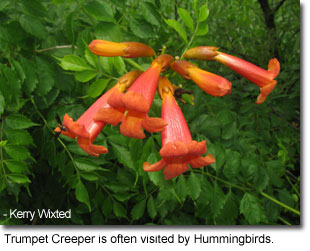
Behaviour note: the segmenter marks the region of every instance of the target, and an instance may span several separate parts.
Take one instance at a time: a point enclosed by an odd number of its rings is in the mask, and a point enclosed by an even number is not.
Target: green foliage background
[[[0,112],[1,117],[0,136],[0,224],[162,224],[169,225],[206,224],[210,225],[261,224],[300,224],[299,204],[300,200],[300,46],[299,2],[291,0],[270,0],[269,5],[275,27],[268,27],[258,0],[205,1],[201,0],[185,1],[141,0],[112,1],[98,0],[1,0],[0,7]],[[201,45],[218,46],[220,50],[247,60],[266,69],[269,59],[277,56],[281,64],[281,71],[276,88],[263,104],[256,106],[255,101],[259,91],[258,87],[217,62],[192,61],[202,68],[225,77],[233,83],[232,95],[219,98],[208,95],[191,82],[174,74],[171,81],[195,92],[195,105],[180,104],[195,141],[207,140],[208,152],[215,156],[216,162],[210,166],[190,171],[170,181],[165,181],[162,172],[146,173],[141,169],[144,161],[155,162],[160,159],[158,152],[161,146],[159,133],[148,134],[145,140],[130,139],[120,135],[118,128],[107,125],[96,141],[108,147],[109,153],[98,158],[90,157],[82,151],[74,140],[61,136],[55,141],[52,130],[57,126],[56,113],[61,117],[66,113],[76,119],[105,91],[109,88],[126,72],[140,67],[147,69],[151,62],[148,58],[126,60],[122,58],[99,58],[89,52],[87,45],[95,38],[116,41],[137,41],[149,44],[158,54],[163,45],[167,46],[166,53],[179,57],[186,48]],[[49,220],[37,218],[32,222],[20,219],[10,219],[3,216],[10,208],[24,210],[48,209],[72,210],[72,219],[54,219]],[[154,116],[160,116],[160,99],[156,96],[150,114]]]

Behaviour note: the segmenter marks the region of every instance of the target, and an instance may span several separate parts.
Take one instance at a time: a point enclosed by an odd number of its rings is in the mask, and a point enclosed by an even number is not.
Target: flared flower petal
[[[166,180],[173,178],[187,171],[189,168],[188,163],[194,168],[197,168],[211,164],[216,161],[215,160],[212,155],[200,156],[207,152],[206,141],[198,142],[193,140],[184,116],[173,95],[173,87],[169,80],[165,77],[161,77],[159,87],[159,92],[163,101],[162,106],[161,118],[169,123],[161,132],[162,147],[159,153],[162,158],[160,161],[153,164],[152,165],[147,162],[143,164],[144,171],[151,172],[160,171],[158,170],[164,169],[163,173]]]
[[[259,104],[263,103],[268,95],[269,95],[276,85],[277,81],[273,79],[279,75],[280,69],[280,65],[279,61],[275,58],[270,60],[268,66],[268,70],[263,69],[247,61],[231,55],[218,51],[216,47],[202,46],[189,49],[184,55],[185,58],[189,58],[211,60],[215,60],[225,65],[252,82],[260,87],[261,92],[257,99],[256,103]]]
[[[121,122],[120,131],[124,136],[140,139],[146,138],[142,128],[150,132],[160,132],[167,124],[162,118],[150,118],[147,114],[152,104],[158,84],[160,73],[168,68],[173,59],[171,55],[164,54],[155,59],[149,69],[148,69],[143,73],[137,79],[129,88],[127,92],[112,100],[108,99],[108,103],[111,107],[106,109],[106,108],[99,109],[95,116],[95,120],[102,121],[114,125],[114,126]]]
[[[224,78],[220,76],[206,71],[199,68],[193,64],[187,61],[183,60],[179,60],[172,63],[171,66],[172,69],[177,72],[183,77],[187,79],[191,79],[193,81],[203,90],[207,93],[213,96],[223,96],[231,93],[232,86],[231,82]]]
[[[94,40],[89,44],[89,48],[91,52],[97,55],[102,56],[111,57],[118,56],[122,56],[126,58],[145,57],[150,57],[155,55],[155,54],[154,50],[150,47],[142,43],[136,42],[124,42],[118,43],[109,41],[101,40]]]
[[[143,72],[140,71],[134,71],[128,73],[121,78],[119,80],[117,84],[107,92],[104,94],[91,106],[86,111],[76,122],[66,113],[63,120],[63,125],[59,126],[55,129],[55,132],[60,132],[64,135],[73,138],[77,138],[77,142],[82,149],[89,154],[93,156],[97,157],[101,154],[107,153],[108,149],[103,146],[94,145],[93,142],[97,137],[101,131],[104,127],[106,123],[102,121],[98,121],[94,120],[94,116],[98,113],[99,108],[106,109],[110,107],[107,101],[112,96],[116,98]],[[117,117],[114,113],[114,118]],[[60,127],[64,127],[64,130]]]

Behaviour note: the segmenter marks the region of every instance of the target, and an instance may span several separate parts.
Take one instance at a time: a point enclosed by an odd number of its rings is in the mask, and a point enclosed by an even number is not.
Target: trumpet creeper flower
[[[122,56],[126,58],[145,57],[150,57],[155,55],[155,54],[154,50],[150,47],[142,43],[136,42],[124,42],[118,43],[109,41],[101,40],[94,40],[89,44],[89,48],[92,53],[97,55],[100,56],[112,57],[117,56]]]
[[[188,163],[193,168],[199,168],[214,163],[215,161],[214,157],[210,154],[206,156],[200,156],[206,153],[207,149],[206,145],[206,141],[198,142],[193,140],[186,121],[182,112],[173,95],[173,88],[170,82],[166,77],[162,77],[159,86],[159,92],[162,99],[162,109],[161,116],[163,120],[167,121],[168,125],[162,130],[161,135],[162,147],[159,153],[162,158],[161,160],[151,165],[150,163],[146,162],[142,165],[145,172],[155,172],[164,169],[163,173],[167,181],[187,171],[189,168]]]
[[[94,118],[97,121],[102,121],[115,126],[120,123],[120,132],[125,136],[140,139],[146,138],[143,129],[143,128],[149,132],[160,132],[167,124],[163,119],[150,117],[147,114],[150,108],[154,98],[158,84],[160,73],[168,68],[173,59],[171,55],[163,54],[154,60],[151,66],[143,73],[139,77],[130,87],[125,94],[121,94],[116,98],[109,98],[108,103],[111,107],[109,108],[105,107],[101,107],[96,114]]]
[[[215,60],[225,65],[255,84],[260,87],[260,94],[257,99],[256,103],[259,104],[263,103],[268,95],[269,95],[276,86],[277,82],[274,78],[276,78],[280,71],[280,65],[279,61],[275,58],[270,60],[268,66],[268,70],[263,69],[249,62],[234,56],[218,51],[216,47],[204,46],[200,46],[189,49],[184,55],[185,58],[203,59],[210,60]]]
[[[104,94],[92,105],[81,116],[76,122],[66,113],[63,120],[63,125],[57,127],[54,131],[75,139],[77,137],[77,142],[82,149],[86,152],[92,156],[97,157],[101,154],[104,154],[108,152],[108,149],[103,146],[95,145],[94,146],[93,142],[107,123],[100,121],[95,121],[93,118],[97,112],[99,108],[104,107],[111,107],[106,101],[111,97],[116,97],[126,89],[142,72],[140,71],[133,71],[126,74],[120,78],[116,85]],[[61,127],[66,128],[63,131]]]
[[[171,68],[178,73],[185,79],[190,79],[196,83],[199,87],[207,93],[213,96],[223,96],[231,93],[232,86],[231,82],[224,78],[220,76],[201,69],[189,62],[184,60],[175,61],[171,64]]]

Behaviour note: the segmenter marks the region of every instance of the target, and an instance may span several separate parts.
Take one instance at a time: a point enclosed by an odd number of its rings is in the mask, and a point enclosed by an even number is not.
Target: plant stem
[[[285,208],[290,211],[298,215],[300,215],[300,212],[298,210],[294,209],[287,205],[281,202],[269,195],[263,192],[259,193],[266,198],[272,201],[280,206]],[[230,182],[217,177],[207,172],[200,170],[200,173],[207,175],[228,185],[232,187],[234,187],[244,191],[248,190],[252,190],[249,188],[243,187],[230,183]],[[197,171],[199,172],[198,169]]]
[[[279,217],[279,220],[283,222],[284,224],[289,225],[293,225],[281,217]]]
[[[70,158],[78,176],[79,178],[80,176],[80,175],[78,167],[77,167],[73,157],[70,151],[69,150],[60,138],[57,138],[58,141],[62,146],[67,153],[69,157]],[[48,123],[42,114],[38,109],[32,96],[31,95],[30,99],[37,113],[40,117],[49,130],[55,135],[55,133],[53,129],[48,125]]]
[[[144,72],[146,70],[143,68],[138,64],[134,61],[128,58],[124,58],[125,61],[137,69],[140,70]]]
[[[46,48],[38,50],[36,50],[37,53],[41,53],[47,51],[58,49],[70,49],[72,48],[77,49],[77,48],[76,46],[72,47],[72,45],[56,45],[58,46],[49,47],[51,48]]]
[[[99,79],[102,74],[102,69],[101,65],[100,56],[97,56],[98,64],[98,68],[99,74],[97,74],[96,79],[97,81]]]
[[[3,172],[3,175],[6,181],[8,182],[4,165],[3,156],[3,147],[0,147],[0,152],[1,164]],[[4,116],[2,115],[1,131],[0,132],[0,140],[1,142],[3,138],[3,134],[4,120]]]
[[[181,55],[180,60],[182,60],[184,55],[187,50],[191,45],[195,37],[198,30],[199,22],[197,22],[194,32],[190,40],[184,49]]]
[[[298,210],[294,209],[287,205],[281,202],[267,194],[263,192],[259,193],[268,199],[281,206],[294,213],[298,215],[300,215],[300,212]]]
[[[207,175],[210,177],[211,177],[228,185],[232,187],[234,187],[244,191],[249,190],[251,189],[248,188],[239,186],[231,183],[218,177],[211,174],[207,172],[205,172],[201,170],[200,169],[200,173]],[[199,172],[198,169],[197,171]],[[196,171],[195,169],[194,171]]]
[[[291,180],[290,179],[286,173],[285,176],[291,186],[296,193],[296,195],[297,193],[300,198],[300,193],[299,192],[293,184]]]

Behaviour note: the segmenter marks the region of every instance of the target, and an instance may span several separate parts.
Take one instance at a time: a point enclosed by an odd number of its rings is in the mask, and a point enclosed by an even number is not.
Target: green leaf
[[[22,0],[21,3],[22,1],[23,8],[28,14],[39,17],[44,17],[48,16],[48,13],[46,9],[41,3],[39,0]]]
[[[143,145],[141,154],[140,158],[143,160],[149,159],[148,158],[151,153],[156,151],[155,145],[153,137],[149,137],[144,145]]]
[[[37,126],[38,124],[33,123],[31,120],[23,115],[19,114],[11,114],[5,118],[6,125],[10,128],[15,129],[25,129],[33,126]]]
[[[100,170],[101,169],[100,167],[90,160],[86,158],[79,158],[75,160],[75,162],[78,168],[83,171],[87,172],[91,172],[96,170]]]
[[[188,42],[186,32],[182,25],[177,21],[173,19],[165,19],[165,22],[172,28],[176,31],[177,31],[177,32],[186,43]]]
[[[39,78],[39,81],[36,90],[35,90],[37,94],[41,96],[45,96],[53,87],[55,84],[55,72],[53,68],[51,67],[51,63],[47,61],[47,60],[40,57],[36,57],[36,71]]]
[[[28,131],[24,130],[8,129],[6,129],[5,132],[7,138],[10,143],[10,144],[19,145],[34,145],[32,136],[30,135]]]
[[[35,17],[26,15],[24,15],[19,18],[19,20],[20,24],[25,31],[34,36],[42,39],[46,37],[46,32],[45,28],[39,19]]]
[[[21,161],[25,160],[29,158],[32,158],[30,153],[28,149],[23,146],[11,145],[7,145],[3,147],[7,153],[11,158],[15,160],[19,160]]]
[[[97,20],[102,21],[110,22],[114,22],[113,12],[111,6],[107,3],[103,1],[90,1],[85,4],[85,10],[93,17]]]
[[[113,151],[115,155],[115,156],[119,162],[125,166],[130,168],[134,170],[136,170],[136,166],[133,161],[132,159],[129,151],[128,148],[124,147],[120,145],[118,145],[114,143],[110,142],[110,143],[112,146]]]
[[[187,10],[182,8],[178,8],[178,10],[177,10],[179,15],[187,27],[193,32],[194,30],[194,24],[193,20],[191,16]]]
[[[198,198],[201,191],[201,181],[199,177],[193,172],[191,172],[189,177],[187,181],[187,184],[188,192],[190,196],[193,200],[196,200]]]
[[[108,59],[110,58],[106,57],[100,57],[100,63],[102,67],[103,71],[103,72],[107,72],[109,75],[113,75],[113,62]]]
[[[193,0],[193,5],[192,5],[196,15],[198,14],[198,0]]]
[[[4,147],[7,143],[7,140],[3,141],[0,141],[0,147]]]
[[[89,209],[90,212],[91,210],[91,208],[89,199],[89,195],[87,190],[81,180],[79,180],[76,186],[75,191],[75,195],[77,200],[87,205]]]
[[[74,45],[75,40],[74,25],[74,20],[73,22],[74,15],[75,13],[73,12],[69,14],[66,18],[65,25],[64,24],[65,31],[64,33],[72,45],[73,43]]]
[[[188,190],[186,180],[184,176],[182,175],[181,174],[178,178],[175,188],[176,192],[181,200],[181,201],[185,202],[184,201],[188,193]]]
[[[112,142],[113,143],[123,146],[127,147],[128,145],[129,138],[124,136],[120,134],[116,134],[108,136],[108,140]]]
[[[225,176],[230,179],[236,177],[239,172],[241,165],[241,156],[239,152],[233,151],[229,149],[226,152],[226,163],[223,171]]]
[[[26,172],[28,171],[28,167],[24,162],[18,161],[11,159],[7,160],[4,161],[4,162],[9,170],[13,173],[21,173]]]
[[[97,72],[92,70],[88,70],[84,71],[76,72],[74,74],[75,79],[80,82],[83,82],[84,83],[89,81],[94,78],[97,74]]]
[[[234,225],[236,224],[236,220],[238,216],[239,211],[239,207],[237,199],[231,191],[230,190],[225,199],[225,203],[221,212],[216,218],[216,224],[219,225]]]
[[[5,189],[6,185],[6,181],[4,176],[0,177],[0,192],[1,192]],[[2,226],[1,220],[0,223]]]
[[[162,171],[158,171],[160,172],[148,172],[148,175],[150,179],[156,186],[161,187],[165,187],[169,184],[167,180],[165,180],[164,176]],[[159,161],[160,157],[158,153],[153,152],[149,154],[146,161],[152,164],[157,163],[155,162]]]
[[[211,185],[206,177],[202,176],[201,184],[201,192],[199,197],[196,202],[202,205],[208,205],[211,201],[213,197],[213,189],[212,185]]]
[[[122,57],[111,57],[110,56],[109,61],[110,59],[113,64],[113,66],[120,77],[122,75],[126,72],[126,66]]]
[[[5,65],[1,65],[0,63],[0,71],[2,71],[4,76],[3,78],[1,73],[0,78],[0,89],[8,104],[10,103],[13,97],[16,97],[20,95],[21,84],[22,84],[17,74],[14,70],[10,68]]]
[[[89,86],[88,91],[88,96],[94,98],[98,97],[105,89],[110,81],[110,79],[98,79]]]
[[[237,132],[236,122],[235,122],[228,124],[223,127],[222,136],[223,139],[228,140],[232,138],[237,135],[238,131]]]
[[[212,137],[216,138],[220,136],[221,132],[220,125],[214,118],[205,114],[201,114],[200,116],[197,116],[197,118],[193,120],[191,124],[192,130],[193,131],[197,133],[208,135],[208,137]]]
[[[219,172],[226,160],[226,153],[224,148],[223,148],[222,144],[217,143],[215,146],[215,156],[214,156],[216,160],[214,164],[216,167],[216,171]]]
[[[150,195],[150,196],[147,203],[147,210],[149,215],[153,220],[156,217],[157,213],[155,202],[152,195]]]
[[[146,2],[145,2],[141,4],[141,6],[142,14],[145,20],[151,24],[155,25],[156,26],[160,26],[161,22],[160,24],[161,17],[159,13],[157,11],[154,5],[150,3]]]
[[[135,18],[131,18],[128,20],[130,29],[133,33],[136,36],[140,38],[145,39],[152,37],[154,37],[154,33],[152,25],[151,25],[147,23],[143,20],[143,22],[139,20],[133,19]]]
[[[218,216],[222,209],[224,205],[225,201],[225,195],[224,193],[217,183],[214,183],[213,192],[211,200],[211,210],[213,217],[214,218]]]
[[[208,4],[206,3],[200,7],[199,16],[198,21],[201,22],[205,21],[208,18],[209,14]]]
[[[205,22],[201,23],[199,23],[197,32],[196,33],[197,36],[203,36],[207,34],[208,32],[208,24]]]
[[[229,109],[222,109],[218,112],[217,112],[216,116],[216,120],[222,125],[226,125],[232,123],[234,119],[232,113]]]
[[[98,174],[89,172],[85,172],[87,173],[80,173],[81,177],[89,181],[95,181],[99,179]]]
[[[123,38],[121,37],[123,37],[122,33],[120,29],[116,24],[107,22],[101,22],[97,24],[95,28],[95,34],[96,38],[105,40],[117,42],[121,42]]]
[[[134,206],[131,211],[131,218],[132,220],[136,220],[140,219],[143,215],[145,210],[146,202],[145,198],[144,200],[143,200],[139,202],[135,205]]]
[[[0,11],[1,11],[6,8],[9,4],[11,0],[2,0],[0,3]]]
[[[5,102],[4,95],[3,97],[1,90],[0,93],[0,117],[4,111],[5,106]]]
[[[25,75],[24,71],[20,63],[20,62],[17,61],[12,58],[9,58],[9,61],[11,65],[11,68],[17,73],[18,77],[21,81],[23,84],[23,80],[24,82],[26,76]]]
[[[121,192],[123,193],[117,193],[113,194],[113,197],[119,201],[122,202],[128,201],[133,195],[134,194],[127,193]]]
[[[85,49],[85,53],[84,54],[87,61],[94,69],[98,69],[98,63],[100,56],[98,56],[90,52],[89,48],[88,47]]]
[[[260,167],[257,168],[257,171],[253,180],[253,185],[255,189],[259,192],[261,192],[268,186],[269,180],[269,176],[266,170],[266,168],[260,166]]]
[[[7,177],[12,181],[19,184],[31,183],[31,182],[27,176],[22,174],[17,174],[13,173],[11,174],[7,174]]]
[[[139,158],[142,150],[142,141],[138,139],[131,138],[129,141],[129,145],[128,145],[132,161],[133,159],[133,161],[137,161],[141,158]]]
[[[27,95],[30,96],[31,94],[34,90],[35,89],[38,82],[38,79],[36,74],[35,67],[33,62],[23,57],[21,57],[20,60],[24,71],[26,76],[23,86],[22,86]]]
[[[247,156],[249,157],[244,157],[242,158],[241,167],[241,172],[246,179],[248,180],[252,178],[253,177],[255,177],[258,171],[258,169],[262,168],[259,159],[255,156]]]
[[[270,179],[271,184],[275,185],[275,186],[279,187],[281,186],[283,182],[281,178],[285,173],[285,165],[283,164],[281,160],[271,160],[266,163],[267,167],[268,175]]]
[[[266,218],[266,216],[264,214],[264,210],[262,206],[255,196],[252,195],[248,193],[245,193],[240,203],[240,211],[245,217],[249,224],[254,225],[259,223],[265,220]]]
[[[102,205],[101,210],[106,217],[110,217],[113,212],[113,203],[110,195],[109,197],[108,197],[102,201]]]
[[[114,200],[113,201],[113,211],[115,215],[116,216],[120,218],[127,218],[127,212],[123,205],[120,203]]]
[[[77,71],[94,70],[89,66],[88,66],[86,62],[81,58],[75,55],[71,54],[72,55],[67,55],[62,58],[63,59],[59,59],[60,61],[60,65],[64,70]]]

